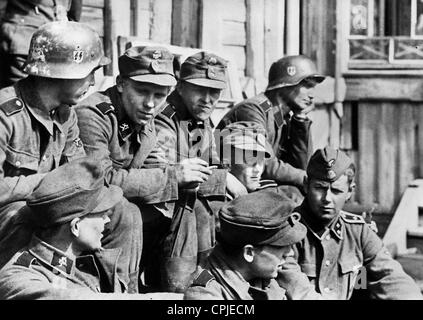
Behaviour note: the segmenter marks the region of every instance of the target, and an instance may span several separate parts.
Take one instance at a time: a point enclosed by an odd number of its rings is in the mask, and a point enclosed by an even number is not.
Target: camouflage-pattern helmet
[[[110,63],[110,59],[104,56],[103,44],[98,34],[92,29],[86,25],[77,22],[65,21],[57,21],[49,23],[43,25],[33,34],[30,45],[29,54],[24,69],[27,74],[42,77],[62,79],[82,79],[86,77],[95,69]]]
[[[280,59],[272,64],[269,71],[267,91],[289,86],[297,85],[303,80],[307,78],[313,78],[319,83],[323,81],[325,77],[317,72],[316,66],[311,59],[306,56],[302,55],[294,55],[292,56],[287,56]]]

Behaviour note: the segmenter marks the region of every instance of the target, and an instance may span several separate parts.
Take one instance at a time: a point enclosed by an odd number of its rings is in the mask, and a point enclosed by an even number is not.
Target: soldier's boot
[[[169,233],[164,242],[163,255],[161,269],[162,291],[179,292],[184,292],[190,285],[193,279],[193,274],[196,270],[197,266],[197,258],[198,246],[196,226],[196,216],[190,206],[181,206],[176,211],[172,219]]]
[[[142,221],[140,212],[137,206],[129,202],[124,198],[121,202],[117,204],[110,216],[111,221],[107,224],[102,241],[102,246],[107,249],[118,248],[122,249],[121,254],[118,260],[117,271],[119,278],[127,285],[128,293],[138,293],[139,268],[143,245],[142,232]]]

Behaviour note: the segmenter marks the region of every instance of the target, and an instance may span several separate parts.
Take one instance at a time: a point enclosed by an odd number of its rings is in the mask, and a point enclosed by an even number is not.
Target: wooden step
[[[407,254],[397,255],[396,259],[402,266],[405,272],[411,276],[414,279],[421,284],[423,284],[423,254],[415,253],[417,254]]]

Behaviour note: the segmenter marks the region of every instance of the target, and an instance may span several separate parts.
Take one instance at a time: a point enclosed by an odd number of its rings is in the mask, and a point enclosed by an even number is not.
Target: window
[[[350,69],[386,69],[423,68],[423,0],[350,0],[349,13],[350,18],[349,29],[349,63],[348,65]]]

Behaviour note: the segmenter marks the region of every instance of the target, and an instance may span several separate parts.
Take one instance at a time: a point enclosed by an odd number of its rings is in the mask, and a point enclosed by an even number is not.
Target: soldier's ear
[[[303,183],[303,191],[305,195],[307,195],[308,187],[309,180],[308,180],[307,176],[304,176]]]
[[[79,222],[82,220],[79,218],[74,218],[70,223],[70,230],[72,234],[76,237],[79,237]]]
[[[243,256],[245,260],[249,263],[253,262],[255,253],[254,251],[254,247],[251,245],[247,245],[243,247]]]
[[[355,190],[356,184],[353,182],[351,182],[348,189],[348,194],[346,200],[347,201],[349,201],[352,196],[353,191]]]
[[[123,91],[123,80],[121,76],[119,74],[116,78],[116,86],[119,93],[122,93]]]

